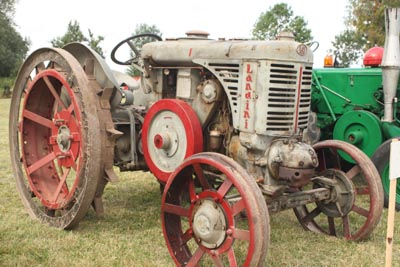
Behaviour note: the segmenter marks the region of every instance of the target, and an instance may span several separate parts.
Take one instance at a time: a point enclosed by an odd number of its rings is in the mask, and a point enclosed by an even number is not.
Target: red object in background
[[[371,67],[377,67],[381,64],[383,56],[383,51],[385,50],[381,47],[374,47],[370,49],[365,53],[363,61],[364,66]]]

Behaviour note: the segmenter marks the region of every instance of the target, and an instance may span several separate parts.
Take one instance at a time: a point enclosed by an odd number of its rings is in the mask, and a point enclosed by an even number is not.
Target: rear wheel
[[[162,223],[164,235],[170,254],[177,266],[264,266],[265,257],[267,252],[269,240],[269,219],[265,201],[256,183],[238,163],[223,155],[215,153],[199,153],[188,158],[173,172],[164,190],[162,201]]]
[[[360,150],[356,147],[343,141],[335,140],[326,140],[313,145],[319,157],[319,165],[317,169],[317,177],[314,181],[313,188],[326,187],[331,188],[332,194],[330,199],[298,207],[294,209],[297,218],[303,227],[308,230],[319,233],[323,233],[335,236],[341,236],[350,240],[361,240],[367,238],[375,228],[379,222],[383,211],[383,191],[379,175],[375,167],[369,158]],[[356,163],[346,166],[341,165],[340,155],[344,154]],[[319,176],[324,179],[318,179]]]
[[[99,122],[95,105],[96,97],[93,88],[89,88],[89,83],[82,68],[74,57],[64,50],[45,48],[36,51],[26,60],[19,73],[15,84],[11,106],[9,128],[11,160],[19,194],[30,215],[45,223],[61,228],[73,228],[83,218],[89,208],[94,196],[101,170],[101,150]]]
[[[390,145],[393,139],[389,139],[379,146],[372,156],[371,159],[380,174],[384,193],[384,201],[385,207],[388,207],[389,199],[390,182],[389,177],[389,172],[390,150]],[[395,206],[398,212],[400,209],[400,183],[397,183],[396,189]]]

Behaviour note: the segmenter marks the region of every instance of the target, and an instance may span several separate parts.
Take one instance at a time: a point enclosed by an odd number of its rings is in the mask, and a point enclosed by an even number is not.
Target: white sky
[[[230,0],[199,0],[195,1],[163,0],[144,0],[139,1],[119,0],[108,1],[80,0],[57,1],[53,0],[20,0],[16,7],[15,21],[21,35],[31,40],[31,52],[41,47],[49,47],[53,38],[61,36],[66,32],[68,23],[73,20],[78,21],[84,34],[88,35],[87,29],[91,30],[95,36],[100,35],[106,38],[100,44],[106,55],[106,60],[113,69],[122,69],[112,63],[110,56],[112,48],[120,41],[132,35],[137,24],[144,23],[157,26],[165,37],[183,37],[188,30],[196,29],[209,32],[212,39],[216,39],[220,37],[231,38],[249,38],[254,25],[261,13],[267,11],[277,3],[287,3],[292,9],[295,15],[302,16],[307,22],[315,41],[319,42],[320,46],[314,54],[314,67],[322,67],[323,59],[331,45],[335,35],[339,34],[344,28],[344,20],[348,0],[267,0],[263,1],[257,0],[234,1]]]

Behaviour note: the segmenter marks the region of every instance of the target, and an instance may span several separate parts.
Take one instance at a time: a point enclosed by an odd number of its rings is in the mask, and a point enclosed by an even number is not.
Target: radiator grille
[[[311,85],[312,67],[303,67],[293,64],[277,64],[271,63],[269,70],[269,79],[266,121],[266,131],[270,134],[295,134],[300,129],[307,127],[311,96]]]
[[[237,64],[209,63],[209,68],[213,70],[217,75],[221,83],[225,89],[228,97],[231,104],[232,111],[234,114],[238,114],[239,104],[238,106],[239,98],[239,76],[240,71],[239,66],[241,65]]]

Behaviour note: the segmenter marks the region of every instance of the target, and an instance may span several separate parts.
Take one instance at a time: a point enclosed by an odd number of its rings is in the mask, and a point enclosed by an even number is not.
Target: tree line
[[[365,51],[374,46],[383,46],[385,37],[384,14],[385,7],[395,7],[400,5],[398,0],[348,0],[347,15],[344,19],[345,30],[337,34],[332,42],[333,52],[342,67],[347,67],[356,62],[360,59]],[[15,6],[18,0],[2,0],[0,3],[0,77],[12,77],[16,75],[19,67],[25,58],[29,49],[30,43],[29,39],[20,35],[12,18],[15,12]],[[296,41],[307,43],[313,41],[312,31],[308,26],[307,22],[303,17],[295,15],[291,7],[284,3],[280,3],[261,13],[255,23],[252,30],[252,38],[259,40],[267,40],[274,39],[277,34],[281,31],[289,31],[294,32]],[[62,36],[53,38],[50,43],[55,47],[61,47],[70,42],[85,42],[103,57],[106,57],[100,43],[104,40],[104,36],[96,35],[89,29],[86,36],[81,29],[78,21],[69,21],[66,32]],[[153,33],[161,36],[161,32],[156,25],[138,24],[132,35],[144,33]],[[135,75],[134,68],[130,68],[126,71],[131,75]]]

